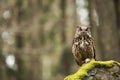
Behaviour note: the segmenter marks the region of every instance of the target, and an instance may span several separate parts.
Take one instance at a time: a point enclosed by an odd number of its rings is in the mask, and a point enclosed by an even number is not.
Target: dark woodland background
[[[92,34],[95,40],[96,52],[97,60],[109,60],[114,59],[112,60],[120,61],[120,0],[76,0],[78,1],[72,0],[0,0],[0,55],[0,80],[62,80],[65,76],[75,72],[78,68],[73,58],[71,51],[72,42],[75,30],[77,25],[81,24],[84,25],[91,25],[92,27]],[[83,16],[85,14],[83,9],[85,9],[88,13],[87,19],[84,23],[82,19],[84,17],[77,13],[82,13]]]

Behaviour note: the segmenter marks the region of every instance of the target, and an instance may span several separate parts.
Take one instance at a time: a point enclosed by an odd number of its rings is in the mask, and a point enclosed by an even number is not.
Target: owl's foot
[[[85,64],[86,63],[90,62],[91,59],[90,58],[86,58],[85,60]]]

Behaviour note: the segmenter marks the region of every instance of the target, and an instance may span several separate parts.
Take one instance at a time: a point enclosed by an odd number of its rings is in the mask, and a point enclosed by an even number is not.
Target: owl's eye
[[[85,31],[88,31],[89,27],[87,27]]]

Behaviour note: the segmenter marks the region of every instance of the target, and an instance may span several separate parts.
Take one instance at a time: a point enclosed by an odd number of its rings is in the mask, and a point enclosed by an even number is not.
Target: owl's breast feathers
[[[93,44],[94,46],[93,41],[92,39],[80,40],[79,39],[81,38],[77,39],[79,38],[74,38],[73,42],[72,51],[76,61],[78,64],[79,66],[80,64],[81,66],[82,62],[83,64],[86,58],[90,58],[90,59],[95,57],[95,55],[94,52],[95,54],[94,48]],[[77,40],[78,40],[78,41],[77,42]]]

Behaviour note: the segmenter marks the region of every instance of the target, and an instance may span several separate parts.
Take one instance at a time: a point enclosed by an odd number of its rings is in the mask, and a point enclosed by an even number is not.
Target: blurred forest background
[[[77,25],[91,25],[92,27],[92,34],[95,40],[96,52],[97,60],[108,60],[112,59],[115,60],[120,61],[120,0],[0,0],[0,80],[62,80],[65,76],[75,72],[78,68],[73,58],[71,51],[72,42],[75,30]]]

